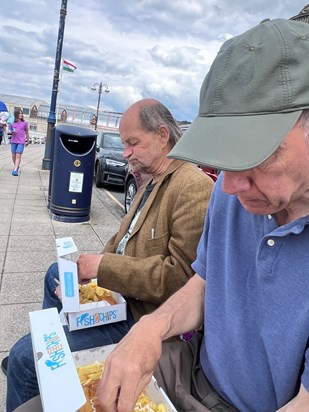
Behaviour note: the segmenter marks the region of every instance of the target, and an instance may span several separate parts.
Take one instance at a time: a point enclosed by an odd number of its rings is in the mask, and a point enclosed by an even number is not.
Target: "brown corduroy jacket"
[[[154,310],[169,297],[186,283],[193,274],[191,264],[195,259],[197,246],[202,232],[205,214],[213,185],[212,180],[196,166],[184,161],[174,160],[161,178],[156,184],[142,210],[139,218],[126,245],[125,255],[116,254],[117,245],[126,233],[144,192],[144,187],[138,191],[130,210],[124,218],[116,235],[110,239],[103,251],[104,255],[100,263],[98,274],[98,285],[120,293],[125,296],[136,321],[143,315]]]

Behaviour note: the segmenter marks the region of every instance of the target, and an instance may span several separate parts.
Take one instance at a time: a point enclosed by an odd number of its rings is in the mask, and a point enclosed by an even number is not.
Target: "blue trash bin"
[[[86,128],[69,125],[57,125],[55,128],[55,134],[51,175],[50,190],[50,199],[49,208],[53,219],[58,221],[75,223],[88,221],[90,217],[91,201],[94,170],[94,164],[97,133]]]

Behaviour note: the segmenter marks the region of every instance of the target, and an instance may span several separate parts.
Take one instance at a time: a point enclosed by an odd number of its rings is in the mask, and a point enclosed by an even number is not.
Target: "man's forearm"
[[[112,411],[119,410],[128,411],[132,410],[138,395],[144,388],[150,380],[161,353],[162,341],[167,338],[195,328],[201,325],[203,316],[203,307],[205,282],[196,274],[184,287],[177,292],[165,303],[152,314],[143,316],[120,342],[106,360],[104,373],[99,385],[97,393],[99,401],[105,411]]]
[[[189,280],[186,285],[169,298],[167,301],[154,312],[141,318],[140,322],[146,324],[150,323],[160,335],[162,340],[199,328],[203,324],[205,287],[205,281],[197,275],[193,275],[195,276]]]
[[[297,396],[293,398],[290,402],[278,410],[277,412],[308,412],[309,408],[309,393],[303,385],[301,385],[300,390],[297,395]]]

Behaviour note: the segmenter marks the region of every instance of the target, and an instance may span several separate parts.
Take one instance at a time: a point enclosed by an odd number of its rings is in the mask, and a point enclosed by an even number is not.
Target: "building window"
[[[37,129],[37,125],[35,124],[31,124],[30,122],[29,127],[31,131],[36,131]]]
[[[29,111],[30,113],[29,108],[23,108],[23,111],[24,115],[29,115]]]

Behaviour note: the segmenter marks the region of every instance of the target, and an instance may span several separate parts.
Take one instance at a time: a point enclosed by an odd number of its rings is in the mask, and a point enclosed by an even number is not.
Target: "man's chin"
[[[131,170],[134,171],[138,171],[138,163],[135,161],[130,161],[128,162]]]
[[[130,163],[131,170],[136,173],[147,173],[147,171],[146,167],[145,167],[141,164],[137,162],[132,162],[134,163]]]
[[[268,203],[264,201],[256,200],[245,200],[238,197],[238,199],[245,210],[248,212],[259,215],[263,215],[272,214],[274,211],[273,207]]]

